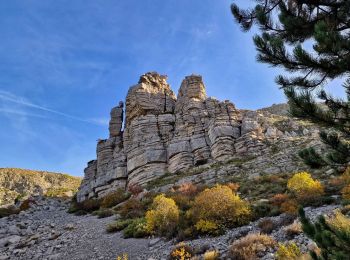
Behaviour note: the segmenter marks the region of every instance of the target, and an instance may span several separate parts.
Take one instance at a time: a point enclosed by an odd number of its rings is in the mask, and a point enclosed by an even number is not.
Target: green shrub
[[[140,238],[148,236],[150,233],[148,232],[147,225],[145,218],[137,218],[139,219],[135,219],[131,220],[131,222],[123,231],[124,238],[128,238],[132,237],[136,238]]]
[[[320,155],[316,152],[314,148],[310,147],[311,148],[306,148],[300,151],[299,151],[298,155],[302,158],[305,164],[310,166],[312,168],[319,168],[325,165],[326,165],[326,163]]]
[[[74,212],[70,212],[68,213],[72,213],[77,216],[82,216],[87,214],[90,213],[84,210],[77,209],[73,209],[75,210],[71,210]]]
[[[300,219],[302,226],[303,232],[316,243],[321,252],[320,257],[318,252],[312,251],[310,253],[313,259],[349,259],[350,251],[349,240],[350,242],[350,218],[343,215],[340,211],[336,211],[334,216],[325,218],[324,216],[319,216],[318,220],[313,224],[305,215],[304,211],[301,207],[299,211]]]
[[[76,195],[74,195],[71,201],[70,207],[69,208],[67,212],[72,214],[79,215],[84,215],[90,212],[92,212],[97,210],[100,208],[101,200],[99,199],[88,199],[82,202],[78,203],[76,197]]]
[[[126,192],[122,189],[119,189],[115,191],[108,194],[102,198],[101,207],[106,208],[110,208],[117,205],[122,202],[126,200],[130,197],[130,194]]]
[[[66,188],[49,188],[45,194],[45,196],[50,197],[69,197],[66,194],[71,191],[72,192],[74,192],[70,189]]]
[[[259,202],[257,203],[252,205],[252,211],[253,219],[257,220],[258,219],[265,217],[269,217],[278,215],[279,214],[280,214],[279,208],[270,204],[271,203],[263,202]]]
[[[98,210],[93,212],[92,215],[95,215],[99,217],[97,218],[104,218],[112,216],[114,213],[114,211],[110,209],[108,209],[102,208]]]
[[[84,201],[80,203],[77,203],[76,205],[78,210],[82,210],[88,212],[92,212],[99,209],[100,208],[101,200],[97,199],[89,199]]]
[[[126,219],[128,220],[119,220],[114,222],[107,225],[106,230],[106,231],[110,233],[115,232],[116,232],[120,231],[124,229],[129,225],[133,222],[132,221],[131,219]]]

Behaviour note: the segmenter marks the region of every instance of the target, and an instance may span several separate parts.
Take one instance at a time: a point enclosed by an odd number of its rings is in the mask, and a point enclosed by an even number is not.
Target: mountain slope
[[[14,168],[0,168],[0,205],[12,203],[18,197],[34,194],[61,195],[67,192],[70,193],[75,192],[80,185],[81,179],[77,177],[70,176],[66,174],[55,173],[43,171],[37,171]]]

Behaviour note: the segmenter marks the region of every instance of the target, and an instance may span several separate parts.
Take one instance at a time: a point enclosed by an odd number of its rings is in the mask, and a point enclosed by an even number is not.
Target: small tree
[[[331,151],[325,158],[328,164],[344,163],[350,159],[350,144],[347,142],[350,138],[350,46],[349,30],[350,26],[350,0],[256,0],[255,8],[247,10],[240,9],[236,4],[232,4],[231,9],[233,15],[244,31],[248,31],[254,24],[258,26],[261,34],[254,36],[254,42],[258,52],[257,61],[285,69],[288,74],[277,76],[276,81],[283,89],[289,102],[291,115],[307,119],[327,127],[334,128],[342,133],[342,137],[336,133],[321,133],[322,141],[331,146]],[[326,92],[323,87],[329,82],[337,78],[343,80],[343,86],[347,95],[345,99],[336,98]],[[314,151],[301,153],[307,157],[306,162],[310,162],[314,166],[320,162],[319,158],[314,158]],[[322,107],[317,101],[323,102]]]
[[[339,260],[347,260],[350,254],[350,219],[346,217],[339,212],[338,211],[334,217],[327,220],[324,216],[320,216],[318,220],[313,224],[306,218],[304,210],[301,208],[299,211],[300,219],[304,233],[309,237],[316,242],[317,246],[321,249],[321,255],[318,255],[314,252],[310,252],[313,259],[318,260],[336,259]]]

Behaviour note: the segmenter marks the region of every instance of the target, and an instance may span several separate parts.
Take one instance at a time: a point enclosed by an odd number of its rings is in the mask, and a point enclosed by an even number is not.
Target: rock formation
[[[155,73],[148,73],[141,76],[138,84],[130,88],[127,95],[125,107],[125,122],[123,122],[124,106],[122,101],[117,107],[112,109],[109,127],[110,137],[105,140],[99,140],[97,146],[97,160],[90,161],[85,171],[85,176],[77,196],[78,201],[82,201],[88,198],[101,197],[118,188],[126,189],[134,185],[144,186],[156,179],[169,174],[175,175],[195,167],[202,168],[213,163],[230,161],[234,158],[249,158],[266,155],[271,149],[272,144],[283,141],[281,145],[295,147],[295,141],[302,143],[306,140],[310,142],[317,139],[317,131],[312,131],[306,126],[288,118],[278,115],[274,115],[266,111],[251,111],[239,110],[229,101],[222,102],[206,96],[205,87],[201,76],[194,75],[188,76],[182,82],[177,98],[166,81],[166,77]],[[284,158],[284,166],[273,167],[274,154],[272,152],[262,163],[260,170],[265,170],[272,167],[274,172],[294,169],[300,165],[294,162],[293,156],[280,156]],[[225,174],[235,174],[231,171]],[[221,178],[216,174],[214,178]]]

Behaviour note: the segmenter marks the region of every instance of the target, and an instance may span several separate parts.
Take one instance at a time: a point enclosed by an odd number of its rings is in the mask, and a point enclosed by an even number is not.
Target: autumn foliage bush
[[[297,215],[299,206],[298,202],[294,199],[289,199],[281,204],[280,209],[283,213],[285,213],[293,215]]]
[[[303,203],[313,201],[321,197],[324,193],[324,189],[322,185],[318,180],[314,180],[309,173],[305,172],[299,172],[301,173],[296,173],[293,177],[289,179],[287,185],[288,189],[296,198],[299,202]]]
[[[177,188],[177,192],[187,196],[193,196],[197,194],[198,192],[198,187],[195,185],[191,183],[187,182],[188,183],[183,183]]]
[[[101,207],[105,208],[109,208],[117,205],[122,202],[126,200],[130,197],[130,194],[125,192],[123,189],[119,189],[115,191],[110,193],[103,197],[101,204]]]
[[[143,205],[138,199],[132,198],[128,200],[119,207],[117,211],[123,219],[138,218],[144,216],[145,211]]]
[[[258,259],[258,254],[262,252],[264,252],[269,248],[273,248],[276,246],[276,242],[270,236],[258,234],[248,234],[248,235],[235,241],[229,249],[229,255],[232,259],[247,260]]]
[[[347,238],[348,241],[350,241],[350,218],[341,213],[339,210],[335,212],[334,216],[330,217],[329,217],[326,219],[329,226],[336,232],[340,234],[342,234],[342,236]]]
[[[302,254],[300,250],[297,245],[293,242],[289,242],[291,243],[281,244],[279,244],[279,247],[276,253],[277,260],[283,260],[287,259],[291,260],[294,259],[298,259]]]
[[[217,185],[213,187],[206,189],[196,196],[192,206],[188,213],[193,220],[195,224],[202,220],[212,222],[219,226],[224,227],[231,227],[236,225],[240,225],[245,223],[249,220],[250,216],[250,208],[247,202],[241,200],[239,196],[233,193],[229,187],[222,185]]]
[[[170,253],[169,259],[172,260],[191,260],[194,255],[193,249],[189,246],[182,242],[183,243],[178,244]]]
[[[219,226],[214,222],[213,221],[203,220],[202,219],[198,221],[195,226],[197,230],[201,233],[207,234],[216,235],[220,232]]]
[[[279,193],[277,194],[275,194],[271,199],[270,197],[270,202],[272,205],[280,207],[281,205],[289,199],[289,196],[287,194]]]
[[[136,196],[142,192],[143,192],[144,189],[139,185],[137,184],[133,184],[135,185],[130,185],[132,186],[128,187],[128,191],[133,195]]]
[[[147,230],[151,233],[162,235],[172,235],[174,232],[179,221],[179,210],[174,200],[170,198],[165,197],[163,193],[154,198],[153,203],[150,210],[146,211],[146,222]]]
[[[238,183],[230,182],[225,184],[227,186],[235,193],[239,190],[240,185]]]
[[[170,194],[169,193],[168,197],[174,200],[176,204],[181,210],[185,211],[189,209],[191,207],[192,201],[190,197],[181,193],[176,193],[178,192]]]
[[[345,186],[341,191],[342,195],[342,196],[344,200],[350,201],[350,185]]]

